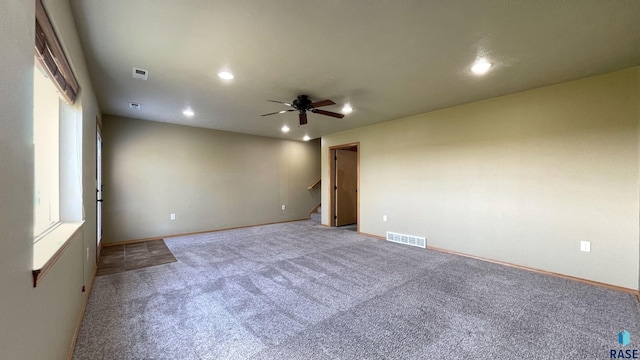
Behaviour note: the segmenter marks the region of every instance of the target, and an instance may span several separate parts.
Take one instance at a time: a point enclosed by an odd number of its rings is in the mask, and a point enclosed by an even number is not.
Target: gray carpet
[[[635,336],[640,336],[640,306],[633,295],[463,257],[391,243],[359,235],[351,231],[324,227],[311,220],[184,237],[165,240],[179,262],[96,278],[76,345],[73,359],[463,359],[608,359],[610,349],[621,349],[616,334],[624,328],[632,334],[632,347],[637,348]]]

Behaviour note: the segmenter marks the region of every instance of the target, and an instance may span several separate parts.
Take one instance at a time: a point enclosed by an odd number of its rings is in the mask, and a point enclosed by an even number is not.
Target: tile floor
[[[121,272],[169,263],[177,261],[162,239],[158,239],[137,243],[127,244],[123,245],[107,246],[102,249],[101,255],[96,275],[97,276],[119,273]]]

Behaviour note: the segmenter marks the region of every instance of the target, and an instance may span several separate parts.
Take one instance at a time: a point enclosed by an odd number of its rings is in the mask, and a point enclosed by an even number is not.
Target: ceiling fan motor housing
[[[305,111],[311,108],[312,101],[309,99],[307,95],[299,95],[293,102],[293,107],[298,110],[299,110],[301,114],[307,112]]]

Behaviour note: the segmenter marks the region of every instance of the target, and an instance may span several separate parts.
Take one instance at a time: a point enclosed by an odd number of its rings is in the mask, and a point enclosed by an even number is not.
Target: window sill
[[[33,285],[35,288],[38,282],[56,262],[64,252],[71,242],[70,240],[82,229],[84,221],[79,222],[66,222],[61,224],[48,234],[34,244],[33,269]]]

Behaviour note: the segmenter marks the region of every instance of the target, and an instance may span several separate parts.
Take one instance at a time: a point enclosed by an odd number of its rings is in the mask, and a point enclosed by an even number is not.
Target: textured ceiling
[[[352,128],[633,66],[640,65],[640,1],[608,0],[539,1],[523,0],[414,1],[336,0],[211,1],[195,0],[70,0],[100,105],[105,114],[298,140],[307,134],[313,138]],[[338,104],[321,109],[340,112],[342,104],[349,102],[355,110],[342,120],[310,113],[308,125],[299,126],[296,112],[263,117],[259,115],[284,109],[283,105],[265,101],[269,99],[291,102],[298,94],[307,94],[314,100],[332,99]],[[468,68],[481,56],[495,65],[485,76],[473,75]],[[149,70],[149,80],[132,79],[132,67]],[[222,70],[230,70],[236,77],[230,81],[220,80],[216,74]],[[187,118],[181,113],[188,106],[195,111],[195,117]],[[128,102],[141,103],[141,110],[129,109]],[[292,130],[284,135],[279,129],[286,123]]]

